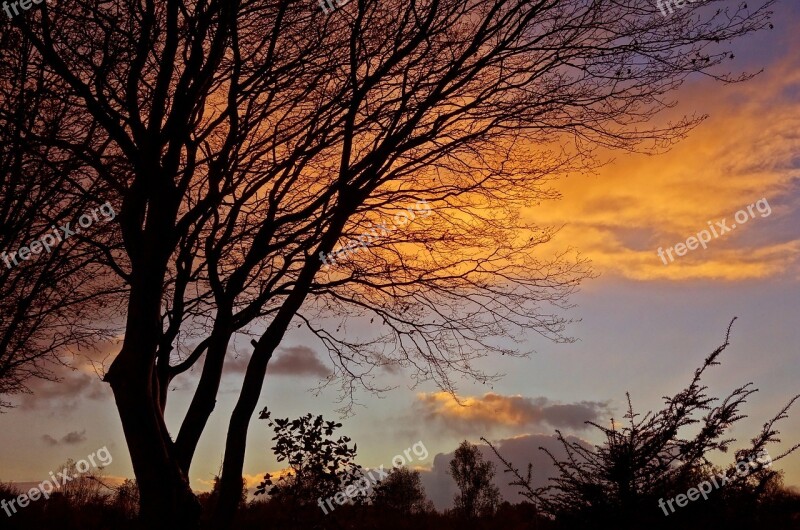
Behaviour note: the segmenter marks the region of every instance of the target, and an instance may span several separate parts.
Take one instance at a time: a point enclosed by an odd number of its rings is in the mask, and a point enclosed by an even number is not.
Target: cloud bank
[[[557,458],[565,458],[566,454],[562,445],[555,436],[540,434],[527,434],[492,442],[502,456],[518,469],[525,471],[529,462],[533,465],[532,484],[534,488],[546,485],[551,477],[556,476],[556,470],[547,454],[540,447],[547,449]],[[420,470],[422,482],[428,496],[439,510],[453,508],[453,498],[457,491],[455,483],[449,473],[449,465],[455,451],[444,454],[440,453],[435,456],[432,468],[428,470]],[[507,484],[511,479],[508,473],[503,472],[504,467],[492,450],[486,444],[476,444],[485,460],[495,463],[494,484],[499,488],[502,498],[512,503],[518,503],[525,499],[519,494],[520,488]],[[567,436],[567,442],[578,442],[588,445],[577,437]]]

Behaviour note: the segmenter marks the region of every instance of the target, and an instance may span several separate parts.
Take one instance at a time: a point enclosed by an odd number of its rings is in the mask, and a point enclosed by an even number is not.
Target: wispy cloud
[[[22,410],[44,409],[48,408],[65,413],[69,413],[77,407],[80,401],[85,399],[98,400],[112,396],[110,389],[89,366],[84,365],[77,369],[61,368],[54,373],[61,381],[34,380],[29,385],[31,394],[23,394],[19,396],[19,405]]]
[[[62,445],[75,445],[84,442],[87,438],[85,434],[86,433],[85,429],[82,431],[72,431],[63,436],[60,440],[53,437],[48,434],[44,434],[41,438],[46,444],[51,446]]]
[[[653,156],[605,153],[615,161],[599,169],[596,176],[578,175],[554,183],[564,199],[543,203],[530,210],[529,217],[544,225],[564,226],[553,243],[576,248],[593,261],[596,270],[637,280],[673,280],[710,279],[737,280],[783,276],[796,277],[800,271],[800,236],[795,228],[800,220],[800,135],[800,107],[796,104],[800,85],[800,57],[793,54],[773,63],[755,81],[708,90],[707,83],[685,84],[680,95],[680,105],[662,117],[673,120],[701,109],[711,117],[669,152]],[[724,238],[714,240],[707,249],[694,252],[665,267],[655,251],[694,235],[711,221],[727,218],[730,223],[734,213],[764,197],[775,210],[770,217],[749,222]]]

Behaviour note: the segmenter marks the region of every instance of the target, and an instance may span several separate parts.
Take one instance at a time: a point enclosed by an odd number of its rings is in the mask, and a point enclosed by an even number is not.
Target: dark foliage
[[[411,470],[402,467],[392,469],[388,476],[374,487],[370,499],[372,505],[379,510],[394,515],[401,515],[405,516],[435,511],[432,503],[427,499],[424,488],[422,485],[419,471]]]
[[[314,418],[310,413],[296,420],[282,419],[271,419],[269,411],[265,408],[259,417],[268,421],[275,433],[273,439],[277,444],[272,448],[279,462],[288,462],[290,472],[273,481],[268,473],[256,490],[255,495],[267,493],[273,498],[290,499],[300,505],[316,504],[318,499],[332,496],[361,478],[361,466],[354,463],[358,445],[349,448],[350,437],[342,436],[335,440],[330,438],[335,430],[343,424],[324,420],[320,414]]]
[[[664,408],[656,413],[639,414],[635,412],[629,395],[625,423],[622,427],[612,419],[610,427],[587,422],[603,432],[606,442],[592,447],[585,443],[569,441],[557,430],[558,436],[567,454],[566,459],[560,459],[544,448],[559,472],[548,486],[533,488],[531,464],[524,476],[486,440],[514,478],[512,484],[520,487],[522,494],[543,512],[554,518],[562,528],[586,528],[588,524],[622,528],[694,528],[724,521],[733,527],[747,527],[767,518],[773,521],[771,528],[792,527],[789,518],[779,524],[767,506],[779,505],[783,514],[790,503],[797,511],[797,497],[780,488],[780,472],[771,469],[772,463],[795,451],[800,445],[795,445],[773,458],[766,459],[766,445],[779,442],[776,422],[787,417],[788,410],[798,397],[794,397],[776,416],[764,424],[762,431],[752,439],[749,447],[734,451],[734,463],[721,469],[709,460],[714,452],[728,453],[735,439],[727,436],[732,426],[745,417],[739,409],[756,390],[750,382],[735,389],[724,399],[709,397],[701,378],[709,367],[720,364],[717,359],[729,344],[730,325],[724,343],[713,352],[696,371],[688,387],[671,397],[664,397]],[[665,514],[668,508],[661,508],[658,502],[675,498],[704,482],[712,483],[712,476],[726,482],[703,498]],[[737,472],[737,463],[742,463],[741,472]]]

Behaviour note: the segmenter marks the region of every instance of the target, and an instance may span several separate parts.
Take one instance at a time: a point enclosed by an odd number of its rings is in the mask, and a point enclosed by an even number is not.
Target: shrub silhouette
[[[325,421],[321,415],[314,417],[310,413],[294,420],[273,418],[266,407],[260,414],[260,419],[266,419],[275,432],[273,451],[279,462],[286,462],[289,467],[275,480],[267,473],[263,481],[256,489],[255,495],[268,494],[270,498],[267,503],[278,515],[277,526],[293,528],[327,527],[336,517],[325,516],[318,504],[353,485],[362,476],[361,466],[354,463],[357,445],[349,446],[350,438],[345,436],[333,437],[334,431],[343,425],[330,421]],[[358,503],[363,502],[365,496],[357,492],[351,499]],[[332,503],[335,509],[342,508],[338,504]]]
[[[691,521],[707,518],[712,511],[717,522],[727,512],[742,512],[748,504],[755,509],[759,503],[780,489],[780,475],[763,456],[769,443],[780,442],[775,424],[786,417],[790,407],[800,396],[796,396],[774,417],[766,423],[748,447],[734,451],[735,463],[722,469],[712,464],[708,457],[715,451],[727,453],[735,439],[725,436],[736,422],[746,417],[739,411],[747,398],[758,390],[749,383],[737,388],[722,400],[708,396],[706,386],[700,382],[708,367],[719,365],[718,358],[727,347],[734,318],[729,325],[724,343],[713,352],[696,371],[688,387],[671,397],[664,397],[664,408],[655,413],[639,414],[635,413],[629,393],[624,426],[612,420],[610,428],[593,422],[586,422],[602,431],[605,437],[604,444],[592,447],[585,443],[568,441],[560,431],[555,431],[567,455],[563,461],[544,448],[556,467],[558,474],[547,486],[536,488],[532,486],[532,467],[529,463],[526,476],[503,458],[492,444],[484,439],[514,478],[510,484],[520,487],[522,495],[566,528],[583,528],[587,525],[607,524],[622,528],[688,528]],[[659,499],[670,499],[721,473],[729,480],[725,485],[714,489],[702,503],[695,502],[667,514],[659,505]],[[741,461],[754,463],[747,473],[737,474],[735,464]],[[774,462],[797,450],[799,444],[770,460]],[[743,523],[743,515],[737,514],[738,524]],[[688,427],[693,434],[684,437]]]
[[[203,517],[200,522],[208,523],[210,519],[208,514],[213,512],[219,501],[221,486],[219,475],[215,475],[213,481],[213,486],[211,492],[204,492],[197,495],[198,500],[203,508]],[[248,490],[245,479],[242,477],[239,501],[239,507],[243,507],[247,504]]]
[[[422,485],[419,471],[411,470],[404,467],[393,468],[387,477],[375,486],[370,497],[371,504],[377,509],[394,514],[406,515],[434,512],[433,504],[427,499],[425,491]]]
[[[125,479],[122,484],[115,489],[113,496],[112,505],[116,509],[128,520],[135,520],[138,515],[139,499],[139,493],[138,486],[135,479]]]

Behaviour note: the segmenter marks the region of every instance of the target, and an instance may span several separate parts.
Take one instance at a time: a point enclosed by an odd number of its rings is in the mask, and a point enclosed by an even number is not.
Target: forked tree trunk
[[[283,339],[292,320],[308,295],[310,286],[317,272],[321,266],[321,262],[312,258],[299,274],[293,290],[256,344],[246,370],[240,395],[232,414],[227,435],[218,502],[212,518],[212,525],[215,530],[228,530],[231,526],[240,501],[242,476],[249,423],[254,414],[263,387],[267,366],[274,352]],[[349,205],[335,214],[328,231],[317,250],[329,253],[340,236],[346,221],[361,201],[357,201],[351,196],[346,195],[341,199]]]
[[[180,470],[172,441],[167,430],[159,404],[158,389],[154,387],[154,363],[160,328],[160,293],[132,285],[124,343],[120,352],[111,365],[105,379],[112,387],[140,493],[140,516],[148,529],[194,530],[199,527],[200,505],[191,490],[187,476]]]

